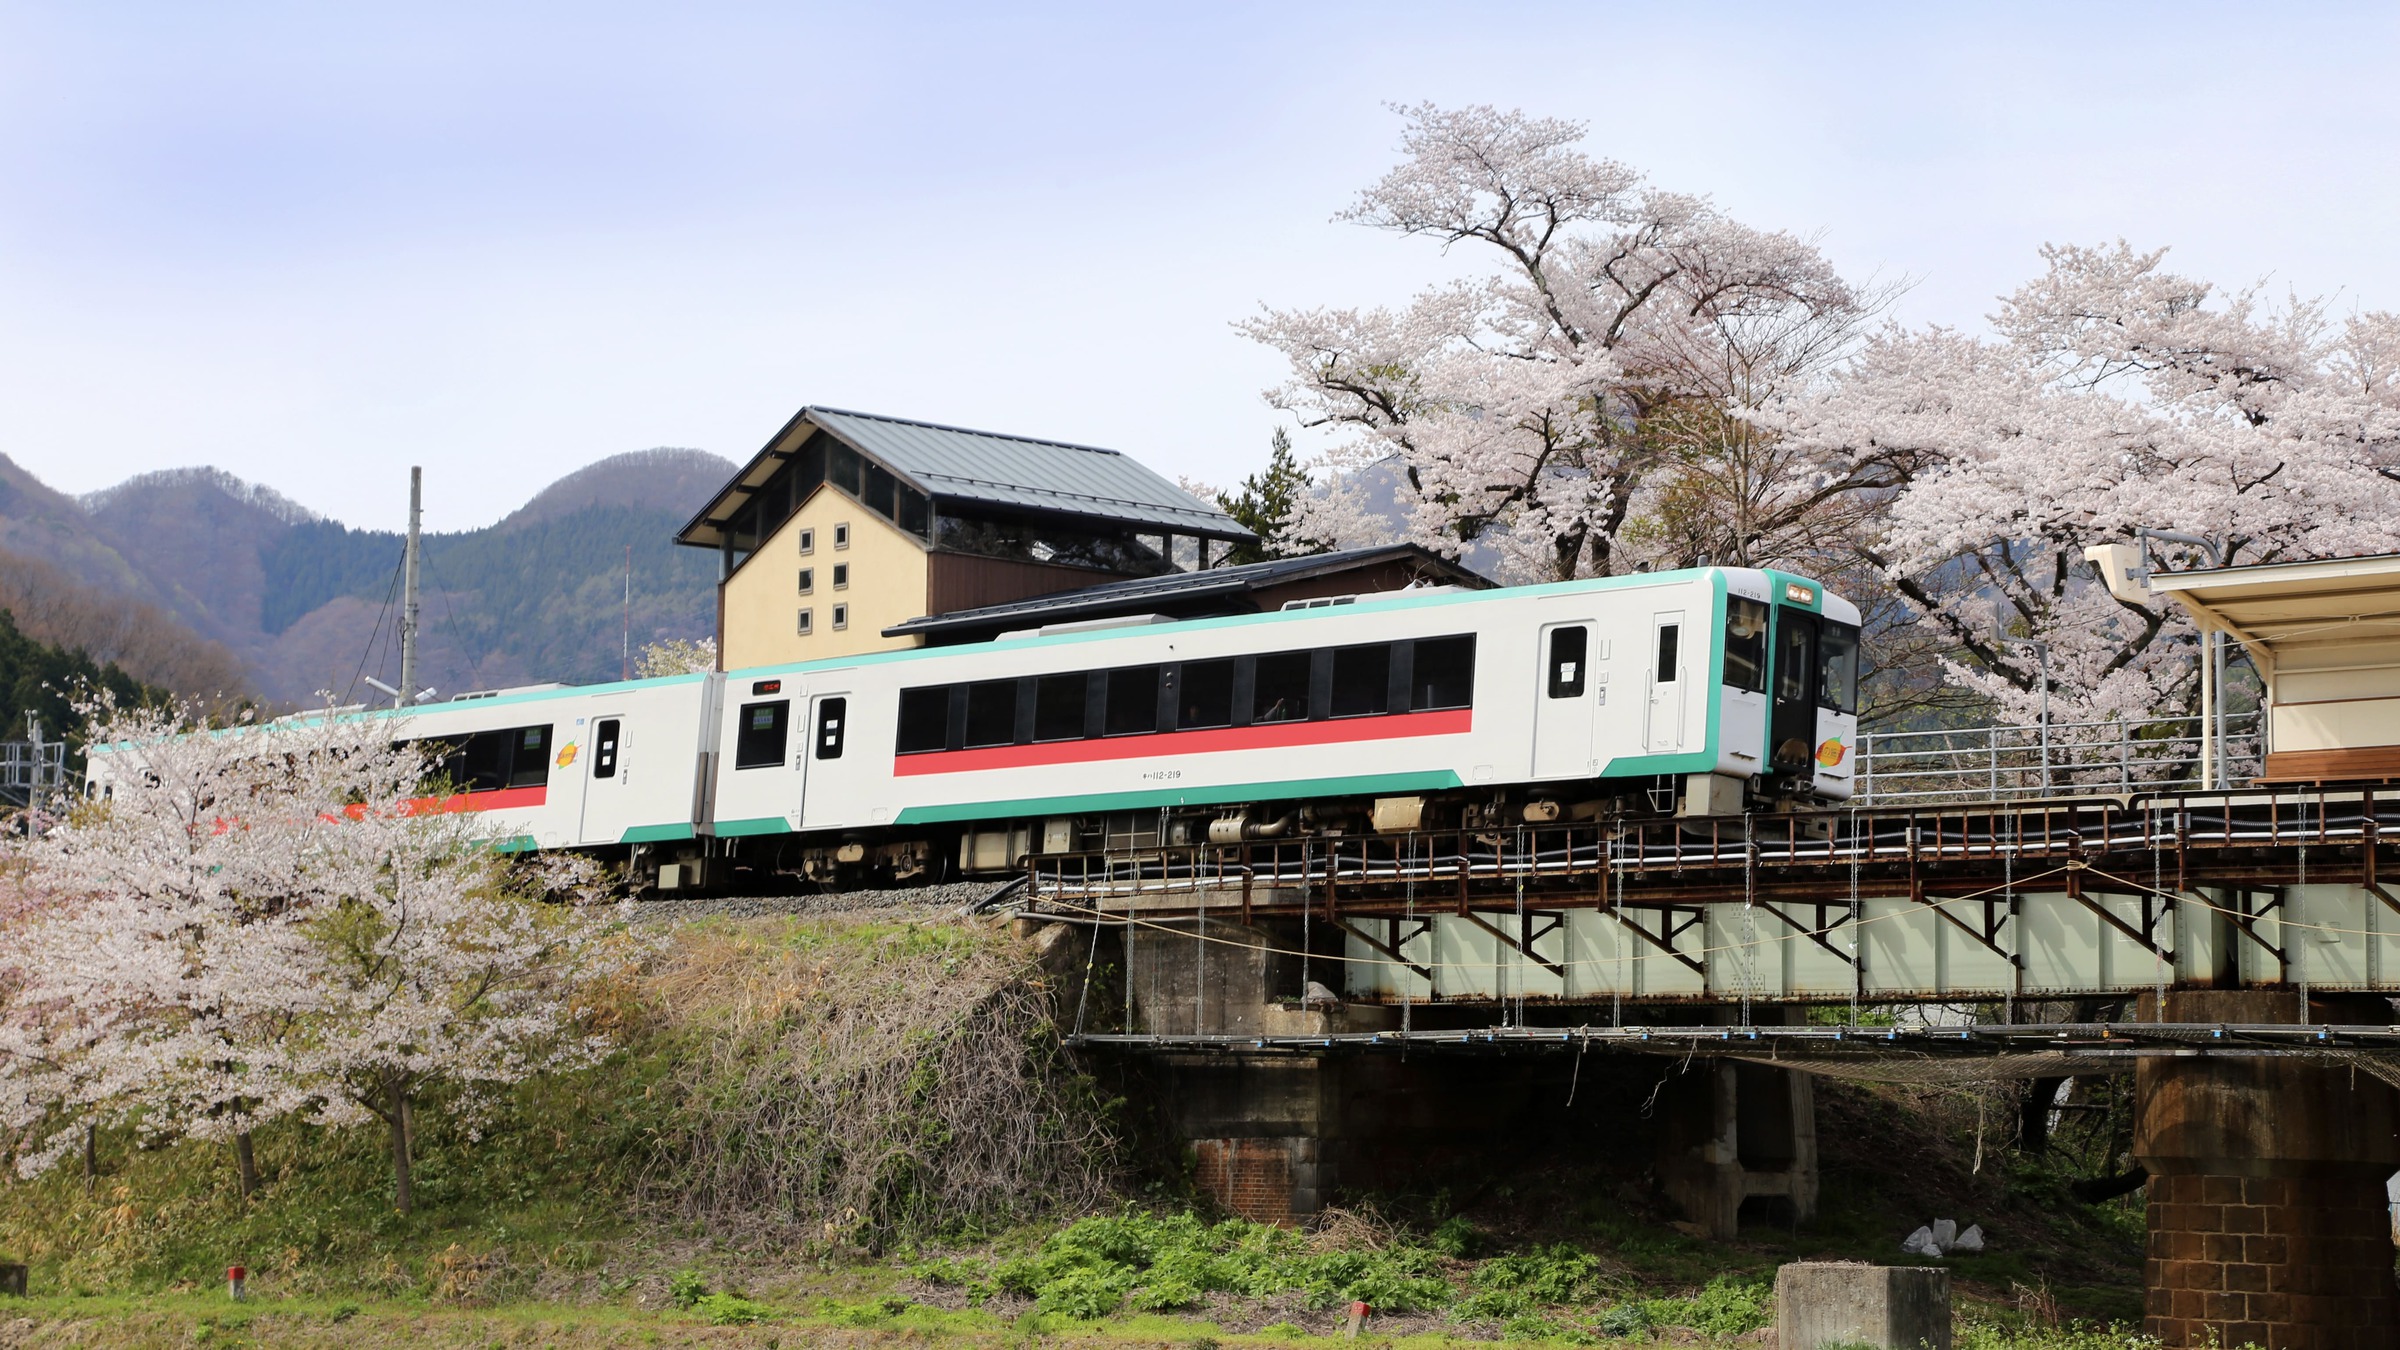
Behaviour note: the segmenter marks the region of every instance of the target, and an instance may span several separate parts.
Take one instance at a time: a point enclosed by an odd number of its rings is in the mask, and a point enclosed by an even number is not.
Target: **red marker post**
[[[1344,1334],[1347,1339],[1358,1339],[1367,1321],[1372,1314],[1372,1307],[1364,1301],[1354,1301],[1350,1306]]]
[[[228,1290],[230,1299],[234,1301],[243,1301],[246,1297],[246,1267],[239,1265],[232,1265],[227,1270]]]

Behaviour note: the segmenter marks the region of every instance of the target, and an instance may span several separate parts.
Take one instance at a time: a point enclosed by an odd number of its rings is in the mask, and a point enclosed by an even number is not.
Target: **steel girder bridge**
[[[2400,893],[2381,881],[2397,862],[2383,836],[2400,836],[2400,784],[2376,783],[1890,807],[1719,818],[1580,823],[1141,850],[1035,859],[1023,914],[1125,927],[1127,943],[1292,944],[1339,981],[1343,1001],[1388,1004],[1525,1004],[1982,1003],[2130,995],[2175,987],[2282,988],[2308,993],[2400,992]]]

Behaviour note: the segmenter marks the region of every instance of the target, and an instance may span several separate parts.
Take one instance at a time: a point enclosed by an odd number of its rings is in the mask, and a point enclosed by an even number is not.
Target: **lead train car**
[[[737,671],[725,676],[710,825],[715,855],[745,871],[899,877],[1012,870],[1028,855],[1342,831],[1488,824],[1674,801],[1686,815],[1738,812],[1754,804],[1848,798],[1856,729],[1858,610],[1808,579],[1770,571],[1710,568],[1487,591],[1398,592],[1268,614],[1190,621],[1073,625],[987,643]],[[666,866],[661,883],[707,875]]]

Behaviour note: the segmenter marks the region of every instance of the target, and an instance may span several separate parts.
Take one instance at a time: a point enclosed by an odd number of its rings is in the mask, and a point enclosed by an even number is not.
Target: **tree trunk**
[[[97,1171],[96,1144],[96,1124],[87,1122],[83,1144],[83,1173],[87,1194],[95,1190]]]
[[[392,1157],[395,1173],[395,1203],[397,1211],[404,1215],[412,1213],[413,1205],[407,1096],[401,1082],[395,1077],[388,1084],[388,1122],[390,1127]]]
[[[2043,1077],[2030,1080],[2021,1101],[2019,1147],[2022,1154],[2029,1157],[2040,1157],[2046,1153],[2049,1141],[2050,1116],[2056,1105],[2060,1089],[2073,1080],[2061,1077]]]
[[[250,1199],[259,1188],[259,1178],[255,1160],[252,1135],[246,1130],[235,1134],[234,1144],[241,1197],[245,1200]]]

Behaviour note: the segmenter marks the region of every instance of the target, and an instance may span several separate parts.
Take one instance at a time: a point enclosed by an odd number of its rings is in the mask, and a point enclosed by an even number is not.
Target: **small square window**
[[[809,635],[813,630],[813,610],[809,608],[802,608],[797,611],[797,634],[802,635]]]
[[[832,584],[835,589],[846,589],[849,583],[849,564],[834,564],[832,571]]]
[[[846,523],[837,523],[833,528],[833,547],[837,549],[846,549],[850,542],[850,526]]]
[[[814,530],[810,528],[805,528],[798,531],[798,550],[800,554],[805,555],[813,554],[814,548]]]
[[[813,593],[814,573],[812,568],[800,568],[797,574],[797,587],[800,594],[805,595]]]
[[[838,630],[847,629],[848,608],[846,604],[838,604],[832,607],[832,627]]]

